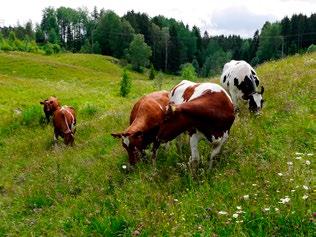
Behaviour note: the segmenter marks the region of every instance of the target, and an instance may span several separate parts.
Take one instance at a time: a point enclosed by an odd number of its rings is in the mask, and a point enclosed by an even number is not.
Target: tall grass
[[[257,68],[257,72],[266,90],[265,94],[266,104],[260,117],[251,117],[245,105],[241,105],[241,110],[232,128],[228,142],[224,145],[219,160],[211,172],[206,172],[210,148],[205,141],[199,145],[202,158],[198,173],[194,175],[185,167],[190,155],[188,142],[184,142],[181,154],[172,142],[168,148],[162,147],[158,153],[157,170],[153,169],[150,162],[140,162],[131,173],[120,168],[127,162],[127,155],[120,142],[111,137],[110,133],[124,130],[128,124],[130,110],[137,99],[155,89],[155,81],[148,80],[146,75],[130,72],[134,84],[127,99],[119,96],[120,81],[123,69],[118,65],[112,63],[112,58],[98,55],[66,54],[48,56],[26,53],[10,52],[0,54],[0,236],[57,236],[61,235],[74,236],[303,236],[313,236],[315,232],[313,185],[315,156],[316,112],[315,91],[316,54],[299,55],[267,63]],[[52,146],[53,132],[52,124],[41,126],[39,122],[44,115],[39,101],[51,95],[56,95],[63,104],[76,107],[78,121],[74,147],[67,147],[61,144],[56,147]],[[169,89],[182,79],[163,75],[162,89]]]

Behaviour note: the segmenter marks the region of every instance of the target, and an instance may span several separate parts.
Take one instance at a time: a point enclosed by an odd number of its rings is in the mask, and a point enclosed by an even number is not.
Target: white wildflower
[[[303,157],[299,156],[294,159],[298,160],[301,160],[302,158]]]
[[[290,199],[287,195],[285,198],[281,198],[279,203],[284,204],[288,203],[290,200]]]
[[[125,169],[128,167],[126,165],[122,165],[122,168]]]
[[[310,189],[309,188],[308,186],[304,185],[303,184],[303,188],[306,190]]]
[[[275,191],[278,193],[281,191],[277,190]]]
[[[178,199],[174,199],[174,202],[178,202]]]
[[[236,220],[236,223],[243,223],[243,220],[238,220],[240,221]]]
[[[288,179],[292,182],[295,180],[292,178]]]
[[[294,153],[297,155],[303,155],[303,153],[299,152]]]
[[[292,193],[296,191],[294,189],[290,191],[292,192]]]
[[[309,196],[305,194],[302,198],[302,199],[306,200]]]
[[[292,164],[293,166],[293,162],[290,161],[286,163],[291,166]]]
[[[245,195],[243,196],[244,200],[248,200],[249,199],[249,195]]]
[[[241,210],[243,208],[240,206],[235,207],[239,210]]]
[[[226,215],[229,214],[225,211],[219,211],[218,214],[221,215]]]
[[[257,186],[257,184],[252,184],[252,186]]]
[[[308,153],[307,156],[313,156],[313,153]]]
[[[270,211],[270,207],[266,208],[262,209],[265,211]]]
[[[233,218],[238,218],[239,215],[236,213],[234,213],[233,216]]]
[[[237,215],[238,214],[246,213],[244,211],[240,210],[236,211]]]
[[[275,208],[275,211],[278,212],[279,210],[279,208]]]
[[[283,176],[283,174],[282,173],[278,173],[279,176]]]
[[[308,160],[306,160],[305,164],[308,165],[310,165],[312,163]]]

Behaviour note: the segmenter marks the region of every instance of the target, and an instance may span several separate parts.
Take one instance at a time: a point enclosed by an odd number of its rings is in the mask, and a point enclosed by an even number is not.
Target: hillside
[[[0,232],[0,236],[28,236],[33,235],[66,236],[129,236],[134,233],[143,236],[310,236],[316,231],[313,216],[316,207],[312,202],[313,189],[312,184],[315,160],[316,108],[315,92],[316,54],[309,54],[266,63],[256,69],[265,90],[265,106],[261,117],[250,116],[245,105],[234,123],[228,142],[223,148],[220,161],[209,174],[204,171],[210,149],[204,142],[200,148],[204,163],[195,177],[177,164],[189,160],[189,147],[185,144],[183,154],[178,154],[174,144],[168,149],[160,149],[156,173],[150,163],[140,163],[132,173],[125,173],[120,166],[127,161],[127,155],[120,142],[111,137],[109,133],[122,131],[128,124],[129,113],[134,102],[142,95],[154,90],[154,82],[148,80],[147,76],[130,72],[133,82],[132,91],[128,98],[121,98],[118,92],[122,69],[113,58],[93,55],[75,54],[62,54],[51,56],[12,52],[0,54]],[[58,148],[52,147],[53,133],[52,126],[43,124],[43,113],[39,101],[51,95],[57,96],[63,104],[74,106],[78,113],[78,125],[74,147],[65,147],[60,140]],[[169,77],[164,78],[163,89],[169,89],[181,79]]]

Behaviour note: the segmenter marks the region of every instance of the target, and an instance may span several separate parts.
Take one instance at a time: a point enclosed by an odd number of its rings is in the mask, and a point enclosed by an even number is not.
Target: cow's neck
[[[169,141],[173,139],[182,133],[186,131],[191,128],[191,123],[189,119],[186,116],[178,114],[175,114],[172,118],[162,124],[161,124],[159,133],[158,134],[158,139],[161,141],[165,142]]]

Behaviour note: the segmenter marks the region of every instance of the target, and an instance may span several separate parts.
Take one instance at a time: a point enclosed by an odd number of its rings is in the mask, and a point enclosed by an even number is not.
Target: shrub
[[[181,77],[186,80],[190,80],[194,81],[197,77],[197,75],[195,69],[191,63],[187,63],[183,65],[182,64],[181,71]]]
[[[48,43],[44,45],[43,48],[44,51],[46,55],[50,55],[54,53],[53,45],[50,43]]]
[[[122,97],[126,97],[129,93],[131,89],[131,81],[127,73],[126,68],[123,73],[122,78],[120,85],[120,94]]]
[[[152,63],[150,68],[149,75],[149,79],[152,80],[155,78],[155,70],[153,66],[153,65]]]

